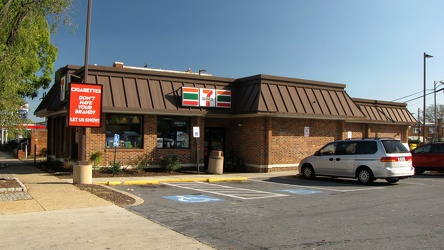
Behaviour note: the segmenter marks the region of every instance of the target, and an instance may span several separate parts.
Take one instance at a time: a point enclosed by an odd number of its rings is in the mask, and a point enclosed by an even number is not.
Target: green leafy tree
[[[51,76],[54,71],[53,66],[58,52],[56,47],[50,41],[51,34],[55,33],[60,23],[70,25],[70,20],[67,10],[72,6],[72,0],[1,0],[0,5],[0,112],[0,126],[6,127],[11,131],[17,130],[16,125],[24,122],[18,111],[25,103],[25,97],[37,97],[37,90],[48,88],[51,81]]]

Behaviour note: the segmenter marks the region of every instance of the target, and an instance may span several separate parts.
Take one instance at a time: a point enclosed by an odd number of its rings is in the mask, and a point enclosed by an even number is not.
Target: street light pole
[[[434,81],[434,141],[438,141],[438,138],[439,134],[437,130],[437,115],[436,99],[436,95],[437,89],[436,91],[437,83],[442,84],[444,84],[444,81],[440,80],[442,81]]]
[[[424,83],[423,94],[423,129],[422,133],[423,137],[423,143],[425,143],[425,128],[426,130],[425,122],[425,118],[426,110],[425,112],[426,106],[426,60],[427,58],[431,58],[434,56],[429,55],[424,52],[423,60],[424,72]]]
[[[90,28],[92,5],[92,0],[88,0],[87,19],[86,33],[85,46],[84,68],[84,70],[83,83],[87,83],[88,72],[89,68],[88,66],[89,52],[90,32]],[[81,127],[80,130],[80,150],[81,148],[80,156],[78,161],[79,165],[87,165],[88,163],[86,156],[86,127]]]

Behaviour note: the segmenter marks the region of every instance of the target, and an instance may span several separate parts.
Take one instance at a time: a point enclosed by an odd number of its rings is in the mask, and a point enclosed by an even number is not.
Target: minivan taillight
[[[398,160],[398,157],[383,157],[379,160],[382,162],[398,162],[399,158]]]
[[[383,157],[379,160],[382,162],[402,162],[406,161],[411,162],[412,160],[412,156],[406,156],[404,157]]]

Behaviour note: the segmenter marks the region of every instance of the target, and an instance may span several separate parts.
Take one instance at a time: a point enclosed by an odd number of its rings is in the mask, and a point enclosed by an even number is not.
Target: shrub
[[[130,162],[130,166],[132,166],[132,171],[137,173],[141,173],[142,172],[154,162],[154,159],[152,155],[150,154],[145,154],[147,155],[142,155],[138,157],[134,160]]]
[[[56,172],[73,172],[73,167],[75,164],[74,162],[67,160],[64,162],[57,160],[55,161],[45,161],[39,162],[37,167],[44,170],[44,171],[53,173]]]
[[[102,158],[103,154],[103,153],[97,150],[93,152],[90,157],[90,161],[94,163],[94,167],[97,163],[98,162],[100,162]]]
[[[114,174],[112,175],[116,174],[124,172],[123,171],[122,166],[121,168],[121,163],[119,162],[117,162],[115,163],[106,170],[108,170],[107,172]]]
[[[48,149],[45,148],[41,149],[37,155],[38,156],[46,156],[47,154],[47,150]]]
[[[75,164],[74,162],[67,160],[69,161],[64,162],[60,167],[61,167],[61,172],[73,172],[73,167]]]
[[[180,169],[181,167],[181,161],[179,156],[171,154],[172,155],[166,156],[164,156],[160,157],[159,164],[164,170],[169,171],[176,171]]]

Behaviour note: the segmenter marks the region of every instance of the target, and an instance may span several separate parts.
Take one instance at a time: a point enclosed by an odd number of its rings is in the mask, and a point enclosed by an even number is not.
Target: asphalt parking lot
[[[442,189],[444,188],[444,174],[427,173],[401,181],[396,184],[389,184],[383,180],[376,181],[373,185],[365,186],[352,179],[318,178],[314,180],[306,180],[296,176],[278,177],[266,179],[253,179],[243,182],[211,183],[174,183],[144,186],[119,186],[115,188],[131,192],[146,201],[141,205],[130,207],[128,209],[183,234],[197,239],[218,249],[348,249],[356,248],[373,249],[402,248],[406,249],[421,248],[433,248],[440,249],[444,243],[443,233],[444,217]]]

